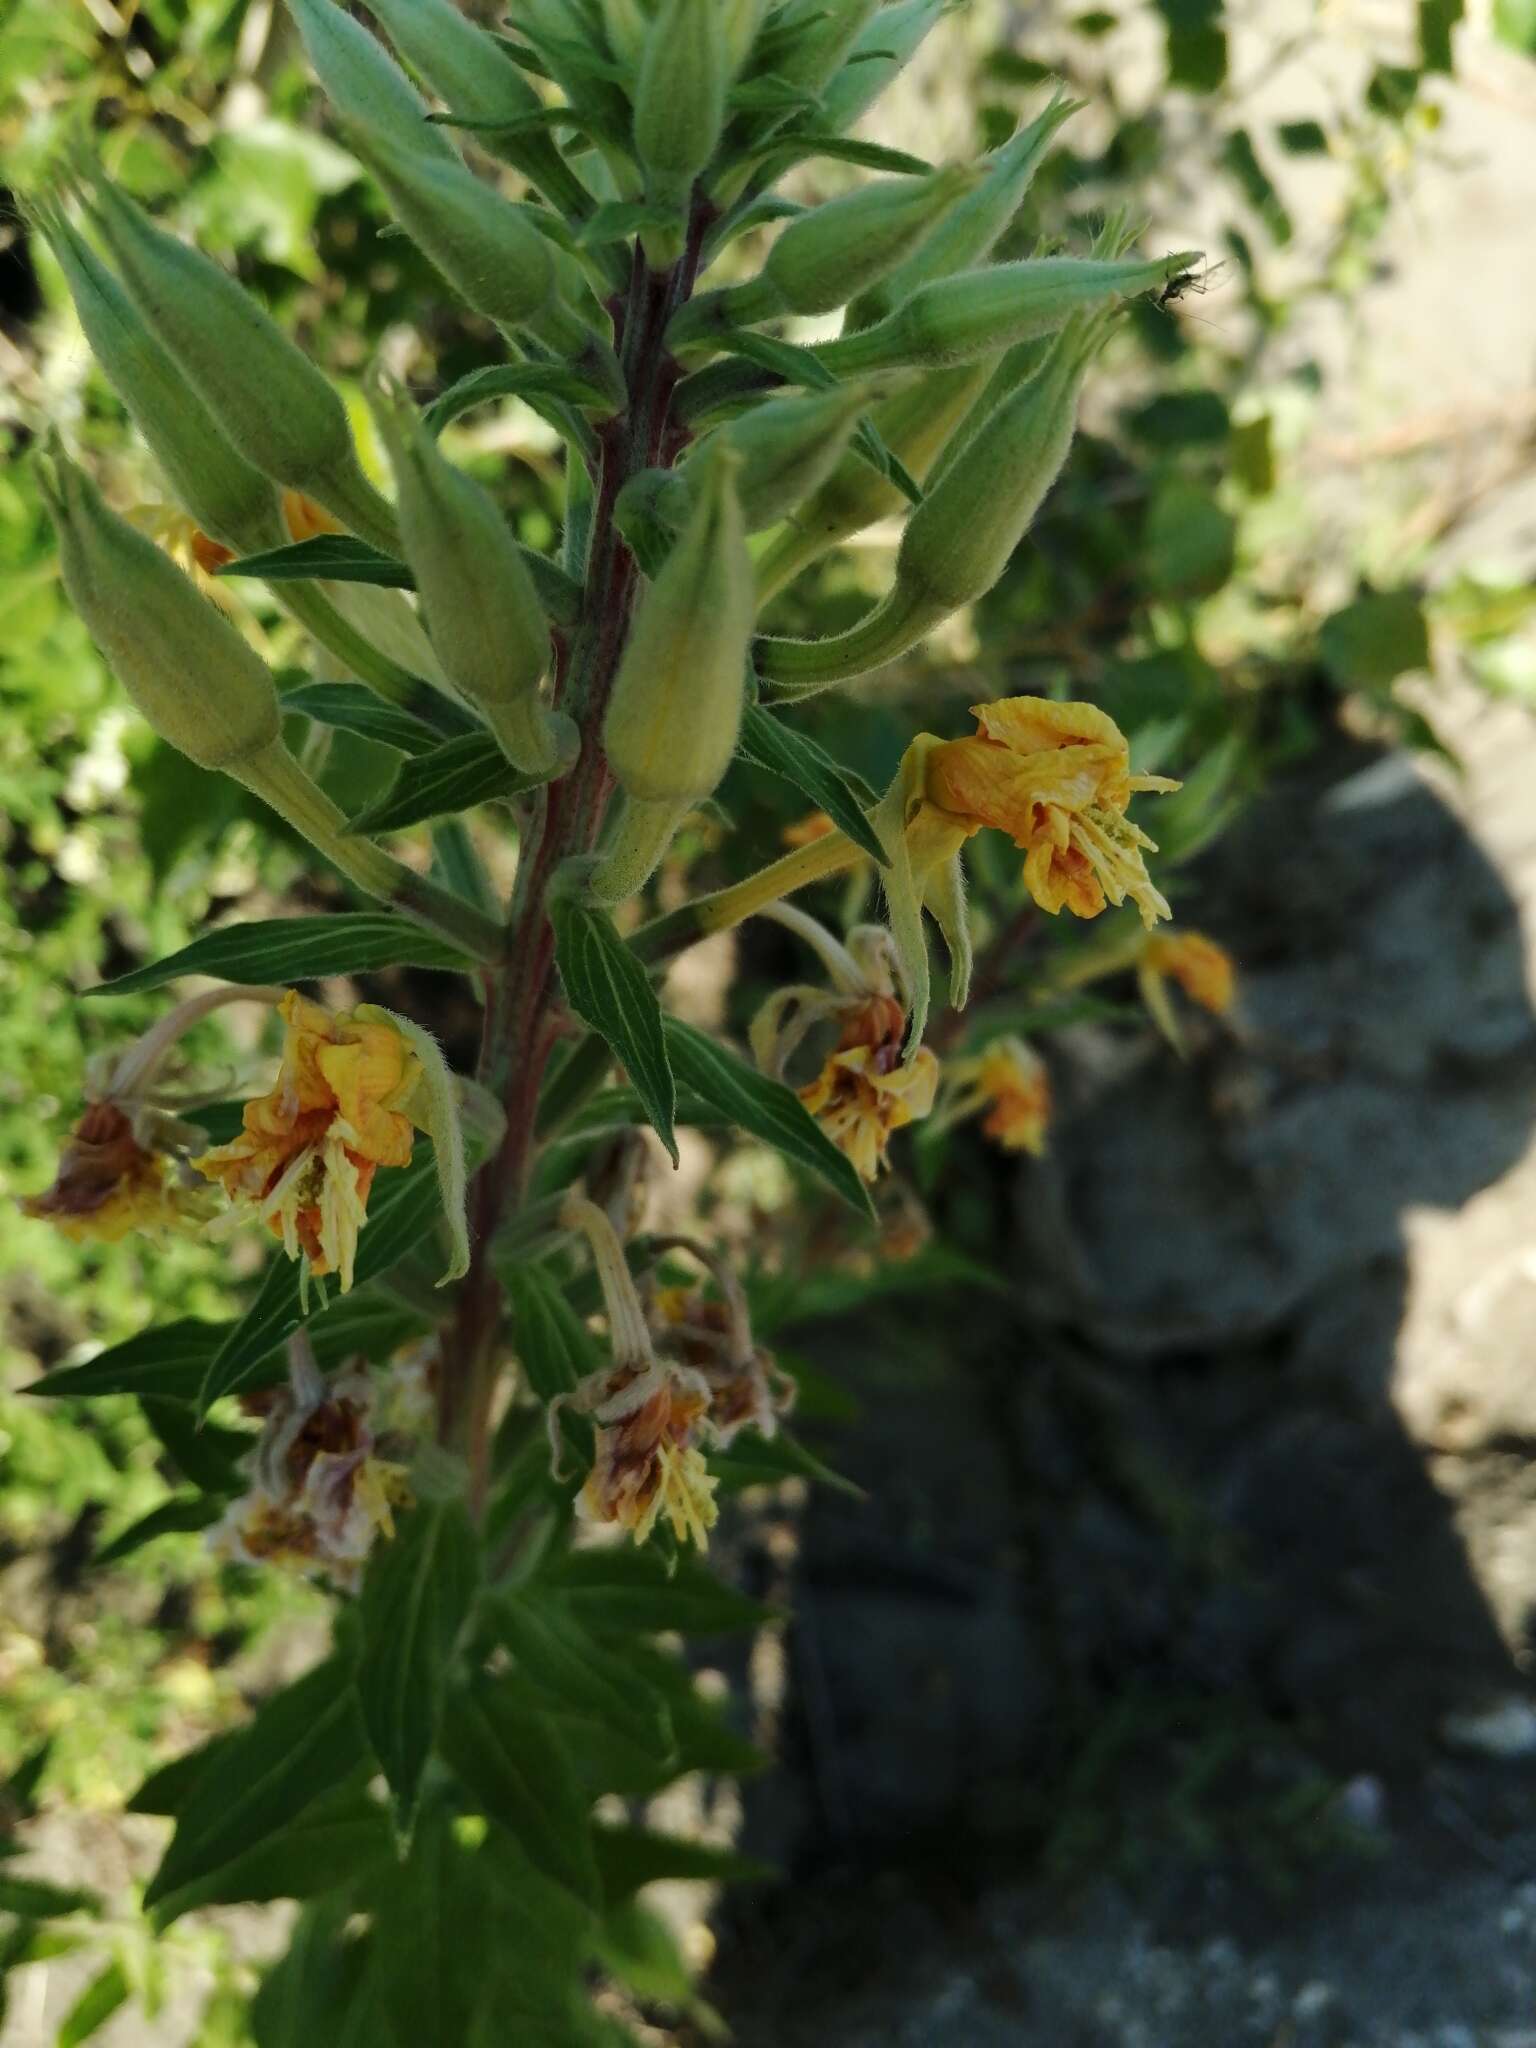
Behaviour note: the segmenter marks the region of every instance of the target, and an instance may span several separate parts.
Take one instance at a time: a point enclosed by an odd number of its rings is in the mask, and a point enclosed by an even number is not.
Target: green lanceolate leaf
[[[84,1398],[120,1394],[195,1402],[211,1361],[238,1325],[234,1323],[212,1324],[186,1319],[139,1333],[78,1366],[57,1369],[25,1388],[26,1393],[50,1397]],[[425,1319],[387,1297],[354,1291],[314,1322],[311,1333],[320,1367],[327,1371],[357,1353],[381,1358],[426,1329]],[[279,1348],[268,1355],[244,1383],[247,1387],[278,1383],[287,1372],[284,1356]]]
[[[489,733],[477,732],[438,745],[430,752],[404,761],[390,789],[348,821],[350,832],[371,835],[403,829],[448,814],[456,814],[484,802],[506,798],[536,785],[540,778],[523,775],[511,765]]]
[[[358,1696],[369,1737],[391,1792],[398,1831],[408,1837],[414,1817],[422,1773],[435,1741],[451,1662],[480,1581],[479,1543],[465,1505],[459,1500],[426,1500],[401,1518],[394,1540],[377,1546],[369,1563],[361,1600],[361,1646],[357,1671]]]
[[[366,1937],[350,1935],[345,1926],[351,1916],[350,1901],[345,1894],[309,1904],[297,1916],[287,1950],[265,1975],[251,2005],[250,2022],[256,2048],[314,2048],[322,2041],[330,2048],[352,2048],[353,2018],[372,2022],[371,2012],[359,1996],[370,1945]]]
[[[606,394],[564,364],[535,362],[485,366],[469,373],[444,390],[423,412],[423,424],[434,435],[467,411],[484,404],[515,397],[531,401],[537,398],[551,398],[579,406],[605,402]]]
[[[10,1913],[22,1919],[39,1920],[66,1916],[77,1912],[98,1913],[101,1901],[94,1893],[80,1889],[61,1887],[41,1880],[12,1876],[0,1871],[0,1912]]]
[[[383,1808],[360,1786],[346,1786],[315,1801],[282,1827],[203,1878],[165,1895],[159,1903],[156,1919],[164,1926],[186,1911],[213,1905],[313,1898],[354,1881],[388,1860],[393,1850],[391,1830]]]
[[[223,1499],[200,1494],[171,1498],[138,1519],[97,1553],[93,1561],[97,1567],[110,1566],[165,1535],[191,1533],[204,1529],[217,1520],[223,1509]]]
[[[570,1007],[587,1026],[600,1034],[626,1069],[651,1122],[676,1165],[679,1159],[673,1127],[677,1097],[658,997],[649,974],[603,913],[569,897],[555,902],[551,909],[558,963]]]
[[[752,1631],[773,1618],[775,1611],[727,1586],[701,1565],[682,1554],[669,1563],[650,1547],[607,1545],[595,1549],[559,1552],[545,1575],[545,1582],[560,1595],[567,1608],[587,1629],[604,1634],[678,1632],[701,1636]]]
[[[362,540],[347,534],[321,534],[296,543],[240,558],[225,565],[215,573],[226,576],[256,576],[268,582],[311,579],[358,582],[401,589],[414,589],[414,581],[408,566]]]
[[[403,965],[471,973],[475,964],[464,954],[405,919],[376,911],[352,914],[249,921],[225,926],[204,935],[173,954],[85,992],[89,995],[128,995],[153,989],[182,976],[198,974],[238,983],[289,983]]]
[[[777,139],[764,153],[766,160],[782,159],[779,169],[812,157],[821,157],[902,175],[923,176],[930,175],[934,167],[921,159],[900,150],[852,137],[822,134],[803,131]]]
[[[503,1597],[496,1605],[496,1632],[513,1657],[520,1677],[558,1709],[606,1727],[651,1758],[661,1760],[669,1756],[674,1746],[670,1721],[662,1702],[636,1683],[628,1663],[595,1641],[561,1602],[530,1590]]]
[[[274,1836],[315,1801],[352,1776],[367,1756],[366,1739],[349,1670],[335,1657],[266,1702],[222,1751],[217,1769],[198,1777],[178,1819],[175,1833],[144,1898],[150,1909],[172,1901],[175,1895],[211,1877]]]
[[[612,1907],[630,1898],[645,1885],[662,1879],[685,1879],[724,1882],[762,1881],[775,1875],[770,1866],[730,1850],[702,1842],[671,1836],[642,1827],[601,1825],[594,1830],[593,1840],[605,1904]]]
[[[865,815],[865,808],[877,800],[874,792],[841,767],[813,740],[757,704],[745,710],[738,750],[744,759],[790,783],[833,819],[833,823],[883,867],[887,858]]]
[[[126,1811],[175,1818],[189,1801],[196,1783],[239,1738],[241,1730],[229,1730],[213,1736],[194,1749],[160,1767],[142,1782],[128,1802]]]
[[[715,337],[715,345],[722,353],[739,357],[775,374],[789,383],[813,389],[835,389],[838,381],[835,375],[811,350],[747,329],[735,329]]]
[[[546,1403],[572,1390],[599,1362],[589,1333],[564,1296],[555,1278],[543,1266],[522,1262],[502,1268],[501,1276],[511,1301],[513,1313],[513,1337],[519,1362],[532,1390]]]
[[[487,1817],[509,1830],[535,1867],[584,1901],[595,1903],[599,1894],[589,1828],[590,1799],[581,1786],[553,1715],[540,1711],[508,1683],[485,1678],[450,1695],[443,1723],[441,1753]]]
[[[129,1982],[121,1964],[113,1959],[105,1965],[81,1992],[61,2023],[55,2039],[55,2048],[77,2048],[92,2037],[128,1999],[130,1992]]]
[[[204,1412],[220,1397],[253,1385],[265,1360],[297,1330],[314,1321],[318,1340],[326,1315],[318,1283],[310,1281],[306,1306],[300,1263],[278,1255],[269,1266],[255,1302],[230,1330],[206,1369],[198,1404]],[[437,1172],[430,1144],[420,1143],[408,1168],[385,1170],[374,1184],[367,1220],[359,1236],[354,1278],[358,1286],[386,1271],[419,1245],[442,1213]]]
[[[862,1488],[838,1473],[800,1443],[780,1431],[770,1440],[752,1433],[741,1437],[727,1449],[711,1454],[710,1465],[725,1492],[736,1492],[749,1485],[775,1484],[786,1478],[804,1478],[825,1484],[859,1501],[867,1498]]]
[[[849,1159],[831,1143],[789,1087],[765,1076],[701,1032],[675,1018],[667,1018],[665,1028],[672,1065],[680,1083],[712,1105],[723,1121],[736,1125],[812,1171],[853,1207],[866,1215],[874,1215],[868,1192]]]
[[[316,683],[285,692],[280,703],[284,712],[298,712],[318,723],[357,734],[408,755],[424,754],[442,744],[443,735],[408,711],[385,700],[364,685],[344,683]],[[466,731],[472,728],[472,722],[444,697],[444,712],[462,721]]]

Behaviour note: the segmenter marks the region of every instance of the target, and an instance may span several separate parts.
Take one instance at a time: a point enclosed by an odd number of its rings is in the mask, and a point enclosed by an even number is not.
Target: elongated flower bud
[[[640,602],[610,699],[604,730],[605,751],[615,777],[628,794],[646,801],[703,799],[717,786],[734,753],[743,708],[747,654],[755,609],[754,577],[735,483],[740,457],[723,447],[712,454],[692,515],[657,577]]]
[[[357,461],[343,402],[325,377],[241,286],[206,256],[155,227],[132,201],[103,179],[91,186],[90,202],[129,296],[240,454],[268,477],[308,494],[364,538],[392,553],[398,544],[390,508],[368,482]]]
[[[842,133],[849,129],[905,67],[945,11],[949,0],[899,0],[884,6],[859,29],[842,64],[820,95],[822,104],[817,126],[825,133]]]
[[[168,352],[145,323],[111,271],[57,205],[32,208],[58,262],[94,358],[128,410],[158,462],[176,500],[204,532],[239,553],[281,546],[287,541],[275,485],[234,449]]]
[[[1198,252],[1184,252],[1145,262],[1107,262],[1065,257],[1026,260],[963,273],[922,286],[908,301],[874,327],[821,345],[816,351],[826,365],[841,374],[914,364],[936,367],[971,362],[1031,338],[1057,331],[1074,315],[1090,313],[1152,291],[1198,259]]]
[[[570,721],[546,709],[537,694],[551,654],[548,624],[520,552],[495,504],[481,486],[447,462],[402,395],[382,391],[372,395],[395,473],[402,536],[434,647],[449,682],[485,716],[509,760],[524,773],[546,775],[574,756],[576,735]]]
[[[160,737],[201,766],[232,771],[276,742],[280,728],[278,698],[268,669],[229,622],[155,544],[110,511],[86,475],[55,449],[37,468],[40,488],[56,529],[64,587],[74,607],[136,708]]]
[[[718,437],[741,459],[736,484],[745,528],[749,533],[774,524],[791,514],[834,471],[869,401],[869,386],[859,383],[804,395],[770,400],[719,430]],[[684,467],[683,476],[690,481],[695,470],[709,459],[710,444]]]
[[[515,63],[494,38],[470,20],[449,0],[368,0],[370,11],[383,26],[397,52],[451,112],[478,121],[514,123],[538,116],[542,103]],[[514,166],[565,213],[578,217],[591,210],[591,199],[546,132],[536,128],[517,136],[490,130],[475,130],[476,146]]]
[[[674,262],[681,251],[681,218],[694,183],[714,154],[722,131],[731,66],[717,0],[662,0],[645,38],[634,103],[634,142],[649,202],[678,212],[679,226],[647,238],[652,261]]]
[[[386,132],[351,123],[347,137],[384,190],[400,223],[468,306],[505,329],[519,328],[542,312],[554,290],[554,262],[550,245],[519,209],[458,162],[447,163],[400,154]]]
[[[315,74],[335,110],[347,124],[361,123],[385,137],[396,151],[457,163],[457,154],[445,131],[427,121],[429,109],[406,77],[371,34],[331,0],[286,0]]]
[[[956,165],[923,177],[882,180],[845,197],[828,202],[792,222],[773,245],[758,278],[690,302],[673,322],[668,338],[673,347],[702,338],[724,326],[743,325],[788,313],[812,315],[830,312],[875,283],[916,248],[975,182],[974,170]]]
[[[879,0],[815,0],[815,4],[783,9],[779,25],[784,44],[773,52],[773,70],[777,76],[811,94],[818,93],[846,58],[878,8]]]
[[[1080,323],[1060,339],[1038,373],[971,435],[907,523],[897,557],[895,581],[890,597],[848,632],[827,641],[762,640],[755,651],[759,675],[788,695],[801,695],[870,670],[906,651],[950,613],[982,597],[999,578],[1063,465],[1075,430],[1078,394],[1086,369],[1103,336],[1102,322]]]
[[[971,268],[983,261],[1012,222],[1054,134],[1061,124],[1084,104],[1058,93],[1041,115],[980,162],[981,180],[906,260],[849,308],[850,331],[870,326],[904,303],[923,285]]]

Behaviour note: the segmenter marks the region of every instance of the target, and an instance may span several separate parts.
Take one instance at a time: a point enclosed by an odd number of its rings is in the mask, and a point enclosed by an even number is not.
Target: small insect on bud
[[[914,364],[937,367],[974,361],[1031,338],[1056,332],[1074,315],[1092,313],[1155,290],[1198,258],[1198,252],[1184,252],[1143,263],[1058,257],[1025,260],[962,273],[927,284],[875,327],[820,345],[816,352],[827,366],[842,375]]]
[[[285,0],[314,71],[327,97],[345,124],[362,123],[387,138],[392,149],[452,163],[459,161],[445,130],[428,122],[429,109],[406,77],[369,31],[331,0]]]
[[[200,400],[188,388],[185,376],[137,311],[114,275],[57,205],[40,201],[29,208],[54,252],[95,360],[128,410],[158,462],[175,499],[205,533],[239,554],[282,546],[287,539],[275,485],[235,450]]]
[[[615,778],[630,795],[645,800],[700,800],[715,790],[735,750],[743,708],[747,656],[755,609],[754,577],[736,485],[741,457],[723,446],[713,452],[699,480],[695,508],[671,553],[640,602],[607,711],[603,742]]]
[[[849,328],[852,332],[872,325],[910,298],[921,286],[981,264],[1012,222],[1054,134],[1061,124],[1084,104],[1058,93],[1038,118],[980,161],[978,183],[907,259],[850,307]]]
[[[675,263],[682,251],[683,221],[693,184],[714,155],[723,127],[731,64],[717,0],[662,0],[645,37],[635,95],[633,131],[636,153],[644,177],[646,202],[676,216],[674,222],[645,231],[646,252],[655,268]]]
[[[383,188],[401,225],[467,305],[504,329],[515,330],[536,317],[549,303],[556,280],[551,246],[520,210],[457,161],[448,163],[400,154],[386,132],[354,123],[348,125],[348,140]]]
[[[673,347],[704,338],[722,327],[744,325],[785,314],[814,315],[830,312],[870,287],[911,253],[974,185],[977,173],[969,167],[953,166],[922,177],[883,179],[857,192],[828,202],[792,222],[770,249],[759,277],[691,301],[673,322],[667,338]]]
[[[132,302],[182,370],[238,452],[266,476],[312,497],[359,535],[392,553],[398,546],[391,509],[369,483],[358,464],[343,403],[325,377],[239,284],[202,253],[155,227],[131,200],[102,178],[92,182],[88,200]]]
[[[720,429],[717,435],[740,459],[737,493],[746,530],[754,533],[787,517],[832,474],[869,403],[870,385],[861,382],[842,385],[835,389],[770,400]],[[681,472],[687,480],[709,459],[710,442]]]
[[[528,570],[499,510],[484,489],[446,460],[402,393],[380,385],[369,393],[395,472],[400,522],[406,557],[413,571],[433,645],[448,681],[485,717],[508,759],[524,774],[547,776],[574,757],[577,736],[569,720],[540,703],[539,684],[550,663],[550,631]]]
[[[280,726],[278,698],[269,672],[238,632],[156,545],[110,511],[89,479],[55,447],[37,463],[38,485],[56,529],[64,587],[73,605],[136,708],[160,737],[202,767],[234,772],[277,742]]]

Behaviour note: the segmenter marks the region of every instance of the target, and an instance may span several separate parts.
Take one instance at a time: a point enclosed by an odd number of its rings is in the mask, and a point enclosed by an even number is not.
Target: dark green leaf
[[[203,1495],[173,1497],[141,1517],[99,1551],[93,1561],[98,1568],[111,1565],[165,1535],[192,1533],[206,1528],[218,1519],[223,1510],[224,1500]]]
[[[345,1895],[306,1906],[298,1916],[286,1951],[264,1977],[251,2006],[251,2028],[258,2048],[353,2048],[353,2040],[343,2040],[344,2023],[359,2017],[371,2022],[371,2006],[362,1996],[362,1983],[370,1943],[346,1929],[352,1911]],[[376,2037],[382,2028],[372,2020],[369,2031]]]
[[[606,1913],[595,1949],[602,1964],[641,1998],[675,2008],[687,2008],[693,2001],[693,1981],[669,1924],[631,1898]]]
[[[190,1798],[196,1782],[239,1738],[240,1730],[230,1730],[213,1736],[194,1749],[160,1767],[141,1783],[127,1804],[128,1812],[175,1817]]]
[[[1222,160],[1237,182],[1249,204],[1259,216],[1275,243],[1283,247],[1291,240],[1293,232],[1291,219],[1278,192],[1258,157],[1251,139],[1246,130],[1238,129],[1229,134],[1223,146]]]
[[[1170,27],[1166,38],[1168,82],[1199,93],[1215,93],[1225,82],[1228,70],[1228,44],[1225,32],[1219,27],[1201,27],[1182,29]]]
[[[75,2048],[92,2037],[127,2000],[130,1988],[122,1965],[113,1959],[107,1963],[79,1994],[61,2023],[55,2039],[55,2048]]]
[[[186,1404],[171,1397],[140,1397],[140,1410],[170,1460],[183,1478],[202,1493],[233,1493],[242,1490],[240,1463],[253,1447],[256,1438],[249,1431],[229,1429],[205,1422],[200,1426]]]
[[[733,1123],[811,1170],[855,1209],[873,1215],[868,1193],[849,1159],[831,1143],[791,1089],[763,1075],[710,1038],[680,1020],[668,1018],[664,1025],[673,1068],[680,1082],[711,1104],[725,1122]]]
[[[1230,430],[1230,416],[1226,402],[1219,393],[1208,389],[1163,393],[1130,410],[1125,416],[1126,423],[1141,441],[1154,448],[1168,448],[1224,442]]]
[[[593,1631],[615,1633],[677,1631],[695,1636],[754,1630],[773,1618],[774,1611],[721,1582],[701,1564],[683,1554],[668,1565],[653,1547],[607,1545],[599,1548],[559,1553],[546,1578],[578,1620]]]
[[[608,201],[598,205],[580,228],[577,239],[580,244],[588,247],[628,240],[646,228],[675,226],[681,218],[676,210],[640,201]]]
[[[599,1364],[596,1348],[580,1317],[571,1309],[557,1280],[546,1268],[528,1261],[503,1267],[501,1275],[512,1303],[514,1339],[518,1360],[533,1391],[546,1403],[570,1391]]]
[[[813,389],[831,389],[837,386],[837,376],[810,350],[749,329],[736,329],[715,337],[717,347],[723,354],[740,357],[776,375],[789,383]]]
[[[540,778],[522,774],[512,766],[489,733],[474,733],[440,744],[430,752],[403,762],[390,789],[349,821],[350,832],[371,835],[403,829],[448,814],[456,814],[484,802],[503,799],[537,785]]]
[[[274,1836],[316,1800],[350,1777],[368,1753],[350,1672],[334,1658],[267,1701],[223,1749],[217,1769],[197,1778],[178,1818],[175,1834],[145,1895],[146,1907],[155,1907],[207,1879]]]
[[[672,1748],[672,1728],[663,1704],[636,1680],[631,1665],[596,1642],[562,1604],[549,1597],[524,1592],[504,1597],[496,1603],[496,1629],[525,1681],[563,1711],[599,1722],[656,1760],[667,1758]]]
[[[50,1758],[55,1738],[50,1735],[29,1752],[0,1785],[0,1824],[12,1825],[19,1820],[31,1818],[36,1810],[36,1795],[39,1784]]]
[[[423,412],[423,423],[434,436],[460,415],[480,405],[508,398],[551,398],[578,406],[605,402],[605,393],[563,364],[546,362],[489,365],[466,374],[440,394]]]
[[[1142,534],[1142,576],[1148,588],[1160,595],[1187,597],[1206,595],[1222,587],[1231,575],[1235,560],[1236,522],[1208,490],[1175,474],[1164,479],[1148,506]]]
[[[381,912],[360,912],[341,915],[245,921],[217,928],[171,955],[85,992],[89,995],[127,995],[153,989],[182,976],[197,974],[234,982],[288,983],[404,965],[470,973],[475,965],[466,955],[405,919]]]
[[[310,1282],[308,1307],[303,1306],[300,1263],[277,1254],[270,1263],[257,1296],[245,1315],[231,1328],[207,1369],[198,1400],[204,1412],[218,1398],[256,1383],[265,1360],[298,1329],[314,1321],[316,1342],[320,1341],[326,1316],[318,1284]],[[359,1236],[355,1275],[358,1286],[388,1270],[428,1236],[442,1212],[437,1167],[429,1143],[419,1142],[409,1168],[382,1171],[373,1188],[367,1221]]]
[[[933,167],[922,159],[903,151],[852,137],[822,134],[803,130],[776,143],[766,154],[771,158],[782,156],[798,162],[813,157],[833,159],[871,169],[913,176],[929,175]]]
[[[865,809],[877,799],[858,777],[840,767],[816,741],[759,705],[747,706],[737,749],[745,759],[790,783],[831,818],[842,831],[883,866],[887,859],[865,815]]]
[[[1282,148],[1291,154],[1327,154],[1329,147],[1327,132],[1314,119],[1279,124],[1275,131]]]
[[[809,1479],[827,1485],[857,1500],[867,1498],[862,1488],[835,1471],[804,1446],[781,1431],[770,1440],[753,1433],[741,1436],[726,1450],[710,1453],[710,1466],[719,1478],[723,1492],[733,1493],[752,1485],[773,1485],[789,1477]]]
[[[1416,104],[1421,73],[1410,67],[1383,64],[1377,67],[1370,78],[1366,92],[1366,104],[1374,111],[1400,124]]]
[[[415,588],[409,567],[357,537],[344,534],[321,534],[296,543],[241,558],[225,565],[217,573],[226,576],[256,576],[268,581],[314,579],[357,582],[402,589]]]
[[[79,1366],[59,1368],[24,1389],[28,1393],[53,1397],[91,1397],[122,1393],[192,1402],[197,1398],[211,1360],[235,1327],[234,1323],[208,1324],[186,1319],[142,1332]],[[381,1358],[426,1328],[422,1317],[386,1296],[354,1290],[314,1323],[311,1332],[320,1366],[327,1371],[357,1353]],[[285,1377],[286,1363],[278,1348],[246,1382],[247,1386],[273,1384]]]
[[[356,683],[320,683],[305,685],[285,693],[281,700],[283,712],[297,712],[315,721],[391,747],[404,754],[417,755],[431,751],[442,743],[442,734],[406,710],[381,698],[375,691]],[[445,697],[444,706],[452,715],[461,716]]]
[[[633,1641],[626,1646],[626,1660],[637,1674],[666,1701],[678,1747],[672,1766],[673,1774],[695,1771],[737,1776],[752,1775],[767,1768],[768,1759],[734,1730],[718,1705],[700,1693],[694,1674],[681,1658],[649,1644]]]
[[[672,1879],[736,1882],[762,1881],[774,1875],[772,1867],[728,1849],[660,1833],[642,1827],[605,1825],[595,1828],[593,1841],[604,1901],[610,1907],[620,1904],[651,1882]]]
[[[155,1918],[163,1927],[188,1910],[221,1904],[258,1903],[280,1898],[310,1899],[354,1881],[391,1857],[393,1845],[389,1823],[381,1807],[359,1786],[348,1786],[315,1801],[284,1826],[203,1878],[161,1897]]]
[[[450,1696],[442,1728],[442,1755],[487,1816],[512,1832],[535,1867],[585,1901],[595,1902],[599,1893],[589,1831],[590,1800],[582,1789],[554,1717],[537,1709],[507,1681],[483,1680]]]
[[[644,966],[619,936],[607,914],[568,897],[555,901],[550,908],[557,959],[568,1003],[575,1014],[602,1037],[625,1068],[650,1121],[676,1165],[679,1159],[673,1127],[676,1095],[657,991]]]
[[[1382,693],[1403,674],[1429,666],[1428,632],[1421,601],[1416,591],[1400,590],[1369,594],[1340,609],[1323,622],[1319,635],[1319,650],[1325,667],[1339,687]]]
[[[100,1900],[93,1892],[57,1886],[41,1880],[15,1876],[0,1871],[0,1911],[33,1920],[65,1916],[77,1912],[97,1913],[100,1909]]]
[[[422,1773],[433,1747],[452,1659],[480,1582],[479,1544],[463,1501],[427,1500],[400,1518],[395,1539],[377,1546],[369,1562],[360,1604],[361,1643],[356,1682],[364,1723],[393,1797],[397,1828],[408,1836],[414,1816]]]

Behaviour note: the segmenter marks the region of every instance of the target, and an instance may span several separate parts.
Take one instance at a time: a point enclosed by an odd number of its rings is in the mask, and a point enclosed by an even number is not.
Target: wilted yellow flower
[[[769,1440],[776,1435],[780,1417],[792,1410],[798,1389],[795,1380],[780,1368],[770,1352],[755,1343],[744,1293],[723,1262],[694,1240],[662,1240],[663,1244],[681,1243],[708,1266],[723,1292],[717,1298],[694,1286],[657,1287],[650,1296],[651,1326],[657,1347],[701,1376],[710,1396],[704,1424],[711,1443],[726,1449],[743,1428],[752,1427]]]
[[[1142,978],[1175,980],[1189,999],[1213,1014],[1224,1015],[1231,1009],[1235,994],[1235,968],[1231,957],[1223,947],[1205,935],[1194,930],[1149,936],[1141,957]]]
[[[208,1194],[191,1188],[181,1179],[178,1163],[164,1152],[145,1146],[135,1134],[134,1120],[120,1104],[108,1099],[90,1103],[66,1141],[52,1187],[19,1203],[24,1214],[51,1222],[73,1241],[117,1242],[134,1229],[154,1233],[206,1218],[209,1212]]]
[[[780,835],[783,845],[793,848],[809,845],[832,834],[836,828],[832,819],[824,810],[813,810],[783,828]]]
[[[921,1046],[904,1065],[901,1053],[906,1025],[905,1011],[893,995],[873,995],[848,1013],[837,1044],[816,1079],[798,1091],[801,1102],[866,1181],[873,1181],[885,1165],[890,1135],[931,1112],[938,1082],[939,1064],[931,1050]]]
[[[220,1183],[239,1208],[251,1211],[282,1239],[289,1257],[304,1257],[312,1274],[338,1273],[343,1292],[351,1287],[359,1231],[365,1222],[370,1188],[378,1168],[408,1165],[413,1145],[413,1114],[423,1066],[408,1037],[376,1010],[331,1013],[291,990],[281,1003],[286,1038],[277,1083],[270,1093],[245,1104],[242,1134],[194,1162],[199,1172]]]
[[[1143,854],[1156,845],[1124,815],[1131,796],[1138,791],[1167,791],[1178,786],[1168,778],[1130,774],[1128,744],[1112,719],[1094,706],[1021,696],[971,708],[981,730],[967,739],[931,743],[924,754],[922,793],[928,804],[971,833],[987,825],[1007,832],[1026,855],[1024,881],[1035,901],[1052,915],[1067,907],[1083,918],[1096,916],[1106,904],[1134,900],[1146,925],[1172,914],[1147,874]]]
[[[1051,1089],[1046,1065],[1024,1041],[1011,1035],[996,1039],[974,1058],[957,1063],[952,1070],[963,1087],[953,1109],[956,1116],[986,1111],[981,1129],[1005,1149],[1043,1155],[1052,1108]]]

